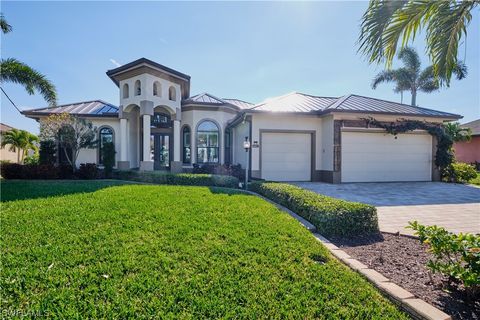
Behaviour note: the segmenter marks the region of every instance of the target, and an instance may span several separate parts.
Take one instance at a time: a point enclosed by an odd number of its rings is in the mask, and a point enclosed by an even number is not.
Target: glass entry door
[[[151,136],[151,147],[152,145],[151,153],[151,157],[154,162],[154,170],[162,170],[169,169],[170,165],[170,152],[171,154],[170,145],[170,135],[162,133],[152,133]]]

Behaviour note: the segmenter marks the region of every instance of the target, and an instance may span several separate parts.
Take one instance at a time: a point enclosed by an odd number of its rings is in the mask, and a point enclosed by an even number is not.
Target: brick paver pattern
[[[461,232],[480,233],[480,188],[474,186],[436,182],[412,182],[390,183],[358,183],[332,184],[313,182],[299,182],[294,184],[321,194],[338,198],[375,205],[377,208],[380,230],[388,232],[399,232],[405,234],[413,234],[412,230],[405,228],[409,221],[416,220],[423,224],[441,226],[452,232]]]

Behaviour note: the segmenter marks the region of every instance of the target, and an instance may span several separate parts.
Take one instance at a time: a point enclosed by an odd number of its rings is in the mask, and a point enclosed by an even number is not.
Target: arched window
[[[202,122],[197,128],[197,163],[219,163],[219,129],[215,123],[207,120]]]
[[[126,82],[123,86],[123,98],[128,98],[129,96],[129,86]]]
[[[176,101],[176,91],[175,87],[171,86],[169,88],[169,100],[174,101]]]
[[[190,127],[186,126],[183,128],[182,135],[182,153],[183,163],[187,164],[191,163],[191,132]]]
[[[101,127],[99,131],[99,145],[98,143],[99,151],[99,164],[103,164],[104,154],[104,147],[106,143],[114,143],[113,136],[113,131],[114,130],[109,127]]]
[[[141,95],[141,84],[140,80],[137,80],[135,83],[135,95]]]
[[[161,96],[161,84],[157,81],[155,81],[153,85],[153,95],[156,96]]]

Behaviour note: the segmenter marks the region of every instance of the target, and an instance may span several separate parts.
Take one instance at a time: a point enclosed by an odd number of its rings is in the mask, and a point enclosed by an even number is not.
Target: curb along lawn
[[[111,181],[54,181],[2,181],[1,242],[2,275],[0,279],[2,311],[12,315],[44,315],[54,318],[152,318],[158,317],[181,318],[311,318],[360,319],[404,319],[408,318],[361,277],[332,258],[325,248],[291,217],[260,198],[229,189],[198,187],[135,185]],[[32,199],[12,201],[16,197]],[[62,196],[55,196],[57,189]]]

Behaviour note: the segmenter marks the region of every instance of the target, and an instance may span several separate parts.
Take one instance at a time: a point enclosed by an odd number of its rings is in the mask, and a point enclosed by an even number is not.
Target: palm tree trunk
[[[412,95],[411,100],[411,104],[412,106],[416,106],[416,99],[417,93],[416,89],[412,89],[411,92]]]
[[[20,161],[20,149],[18,148],[16,149],[17,153],[17,163],[20,164],[21,164]]]

